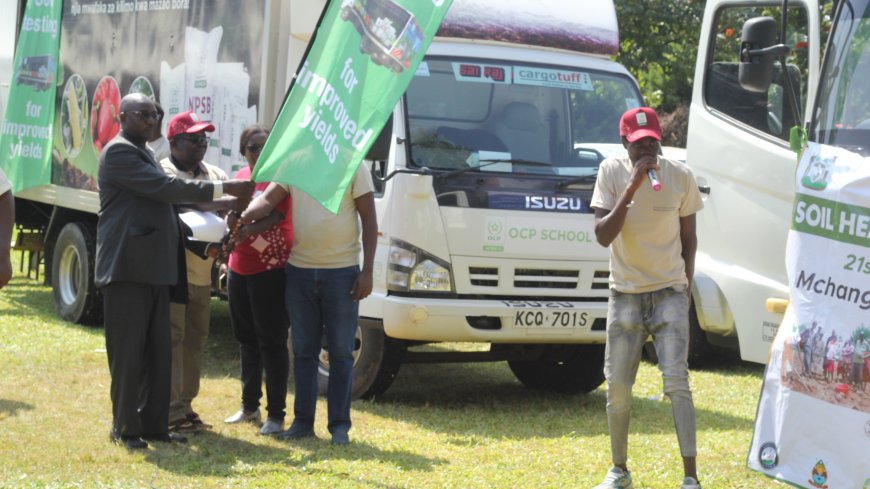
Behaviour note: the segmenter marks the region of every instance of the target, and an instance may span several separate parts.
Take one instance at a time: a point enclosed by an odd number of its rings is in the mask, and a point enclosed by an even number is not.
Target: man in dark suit
[[[154,103],[142,94],[131,94],[122,98],[120,106],[121,133],[106,146],[100,157],[98,176],[100,207],[97,241],[95,279],[103,294],[106,343],[111,379],[110,393],[113,407],[112,441],[128,448],[147,448],[147,441],[186,442],[183,436],[167,433],[171,360],[169,313],[170,288],[183,278],[183,252],[178,222],[172,204],[211,201],[227,194],[248,200],[253,192],[253,182],[230,180],[222,182],[192,181],[167,176],[145,145],[159,119]]]

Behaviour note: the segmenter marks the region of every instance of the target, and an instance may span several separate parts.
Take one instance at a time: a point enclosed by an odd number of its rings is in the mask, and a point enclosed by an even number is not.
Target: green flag
[[[337,212],[342,197],[358,166],[404,92],[449,7],[452,0],[333,0],[328,3],[303,65],[296,76],[252,177],[255,181],[275,181],[295,186],[312,196],[331,212]]]
[[[0,133],[0,164],[12,183],[15,192],[26,188],[49,184],[51,177],[51,150],[58,68],[58,51],[61,23],[62,2],[58,0],[29,1],[23,16],[10,87],[9,98]]]

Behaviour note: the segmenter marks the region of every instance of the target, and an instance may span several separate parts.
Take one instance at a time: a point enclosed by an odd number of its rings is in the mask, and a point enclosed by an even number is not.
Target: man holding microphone
[[[703,206],[693,174],[685,164],[659,157],[661,130],[655,110],[645,107],[628,110],[621,116],[619,129],[628,156],[608,159],[601,163],[591,203],[595,211],[595,234],[600,245],[610,247],[610,291],[604,371],[607,382],[607,410],[613,466],[597,489],[628,489],[632,487],[631,474],[627,467],[627,454],[631,393],[646,338],[652,335],[662,374],[665,395],[670,399],[684,468],[684,479],[680,489],[700,489],[696,468],[695,414],[688,378],[689,307],[696,246],[695,215]]]

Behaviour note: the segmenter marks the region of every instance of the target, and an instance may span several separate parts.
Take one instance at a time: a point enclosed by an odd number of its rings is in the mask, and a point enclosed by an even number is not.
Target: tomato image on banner
[[[117,135],[120,130],[120,91],[116,80],[110,76],[106,76],[101,79],[96,88],[92,104],[91,125],[91,133],[95,152],[99,155],[106,144]]]

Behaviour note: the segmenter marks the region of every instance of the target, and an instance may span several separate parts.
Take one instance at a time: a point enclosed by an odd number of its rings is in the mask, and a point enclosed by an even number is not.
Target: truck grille
[[[509,271],[507,275],[501,278],[511,283],[514,288],[555,289],[577,289],[580,281],[580,270],[549,269],[531,268],[517,268]],[[499,267],[469,267],[469,278],[471,285],[481,287],[490,287],[495,288],[499,287],[500,282]],[[593,273],[591,286],[593,290],[608,290],[609,271],[605,270],[598,270]]]

